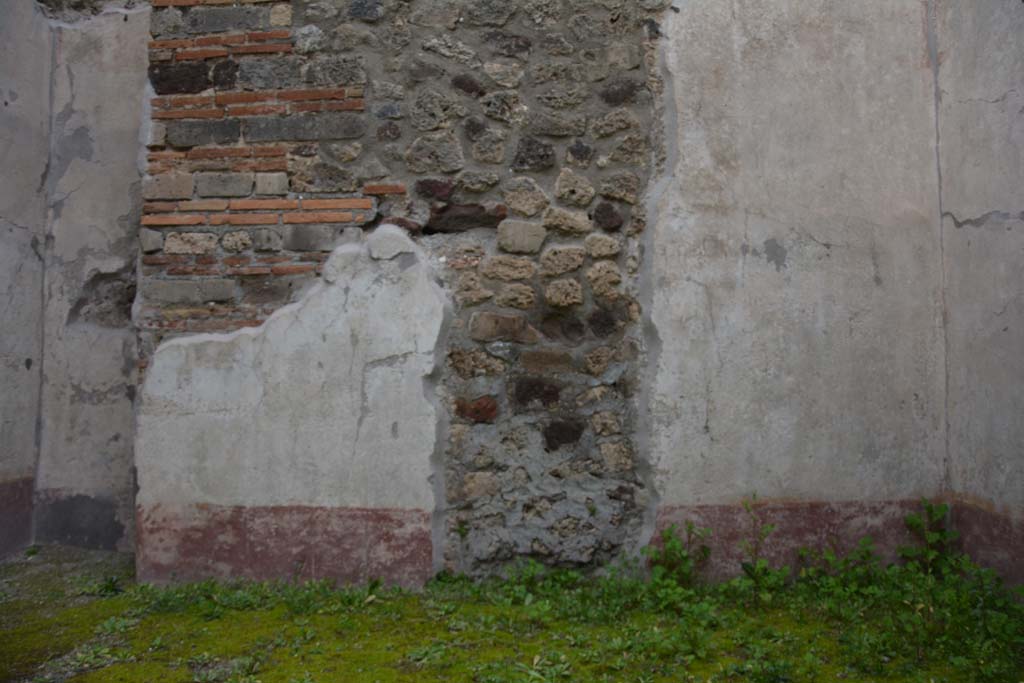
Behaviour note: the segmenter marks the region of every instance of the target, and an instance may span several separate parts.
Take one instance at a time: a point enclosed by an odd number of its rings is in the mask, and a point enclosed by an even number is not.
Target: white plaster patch
[[[263,326],[226,335],[201,335],[173,340],[158,347],[144,383],[137,430],[136,453],[140,487],[138,503],[146,508],[162,502],[257,506],[289,505],[432,510],[431,459],[435,448],[438,414],[424,390],[424,379],[432,374],[447,303],[421,252],[406,235],[388,236],[391,251],[411,254],[415,261],[373,259],[367,244],[348,243],[335,250],[325,267],[325,282],[317,283],[299,302],[279,310]]]

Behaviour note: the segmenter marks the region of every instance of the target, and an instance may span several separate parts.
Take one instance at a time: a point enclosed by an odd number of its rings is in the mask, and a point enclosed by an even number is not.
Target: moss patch
[[[108,579],[125,569],[115,558],[45,548],[36,556],[0,566],[0,681],[75,681],[81,683],[251,683],[366,682],[691,681],[695,682],[878,681],[922,682],[1020,681],[1024,675],[1024,625],[1012,599],[989,610],[986,642],[964,635],[959,650],[951,617],[931,622],[922,605],[936,614],[946,607],[945,599],[917,594],[930,579],[914,573],[888,580],[884,571],[871,584],[823,583],[825,575],[802,580],[768,594],[740,581],[699,589],[629,578],[588,579],[571,572],[547,572],[531,565],[511,579],[480,584],[453,578],[438,580],[419,595],[372,587],[338,590],[324,584],[207,583],[161,589]],[[921,602],[867,611],[872,595],[898,591]],[[965,583],[948,585],[944,590],[967,596],[966,611],[992,600]],[[912,640],[922,633],[926,639],[920,646]]]

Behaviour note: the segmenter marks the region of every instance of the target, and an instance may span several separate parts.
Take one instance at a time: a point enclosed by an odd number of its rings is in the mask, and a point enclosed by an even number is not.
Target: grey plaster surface
[[[940,493],[944,475],[944,372],[933,92],[925,4],[910,0],[843,2],[725,0],[711,3],[683,3],[665,25],[668,78],[674,90],[675,121],[665,127],[675,158],[674,171],[656,199],[658,218],[647,246],[653,253],[651,276],[650,449],[662,506],[736,502],[755,492],[762,498],[838,501],[899,499]]]
[[[43,267],[41,259],[45,232],[45,201],[38,187],[47,165],[49,91],[51,58],[49,24],[33,4],[14,0],[0,0],[0,119],[0,156],[5,166],[3,189],[0,193],[0,397],[0,482],[34,477],[39,396],[41,377],[42,321],[41,306]]]
[[[948,349],[951,485],[957,493],[1007,509],[1019,518],[1024,517],[1024,305],[1024,40],[1024,5],[1010,0],[967,3],[942,0],[938,2],[937,31],[942,60],[938,70],[944,261],[948,312]]]

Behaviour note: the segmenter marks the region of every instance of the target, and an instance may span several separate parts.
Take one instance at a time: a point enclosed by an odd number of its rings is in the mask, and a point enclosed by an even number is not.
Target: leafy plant
[[[688,587],[694,584],[698,571],[709,559],[711,552],[710,548],[705,542],[711,535],[711,529],[697,527],[692,521],[686,521],[685,526],[685,536],[681,538],[674,523],[661,533],[661,546],[651,546],[643,550],[652,568],[652,578],[654,582],[670,581],[680,586]]]
[[[773,569],[763,554],[768,540],[776,530],[776,525],[766,522],[758,509],[756,493],[749,499],[745,499],[742,504],[750,526],[749,536],[740,542],[739,546],[745,557],[741,562],[741,569],[750,584],[745,586],[742,582],[738,585],[763,605],[772,602],[774,595],[784,587],[791,573],[789,567]]]
[[[921,501],[922,509],[921,513],[913,513],[905,517],[905,523],[908,529],[918,541],[919,545],[899,547],[900,556],[909,562],[917,563],[927,574],[944,573],[949,570],[954,559],[954,546],[959,537],[958,532],[948,528],[949,507],[946,503],[935,504],[925,499]]]

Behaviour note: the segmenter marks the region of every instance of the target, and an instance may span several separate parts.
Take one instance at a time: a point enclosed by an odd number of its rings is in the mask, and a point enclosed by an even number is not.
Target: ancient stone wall
[[[802,545],[842,546],[870,533],[887,553],[903,540],[902,516],[923,496],[948,499],[967,548],[1018,581],[1021,546],[1019,302],[1021,195],[1021,2],[736,0],[669,3],[663,0],[154,0],[153,9],[83,0],[47,0],[49,20],[26,0],[2,0],[3,60],[25,66],[0,71],[0,149],[22,169],[0,193],[0,284],[5,334],[0,339],[0,477],[5,519],[0,550],[36,540],[125,548],[132,542],[133,458],[138,467],[139,568],[145,577],[300,574],[362,580],[371,572],[411,586],[442,567],[482,576],[523,555],[563,566],[595,566],[646,545],[666,525],[692,520],[715,528],[714,573],[734,572],[738,541],[754,524],[740,502],[757,492],[759,517],[777,524],[771,557],[784,562]]]
[[[169,0],[154,3],[150,43],[152,119],[141,238],[143,251],[138,321],[150,347],[168,334],[231,329],[260,323],[316,272],[342,233],[389,222],[421,237],[457,307],[439,387],[449,426],[442,468],[444,561],[449,568],[473,573],[522,554],[570,565],[604,561],[637,544],[651,496],[634,442],[638,361],[643,351],[636,298],[646,217],[642,199],[659,159],[656,111],[660,89],[654,54],[661,2],[469,2],[221,3]]]

